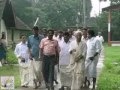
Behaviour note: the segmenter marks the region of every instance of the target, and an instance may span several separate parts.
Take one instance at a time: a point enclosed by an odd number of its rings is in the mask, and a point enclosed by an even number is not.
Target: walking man
[[[80,31],[76,31],[75,34],[76,39],[74,42],[73,41],[71,45],[73,45],[71,47],[74,45],[72,44],[76,44],[76,47],[75,48],[71,48],[70,49],[70,54],[74,55],[74,58],[72,58],[72,64],[71,62],[72,66],[71,68],[72,74],[72,81],[71,90],[81,90],[82,85],[83,87],[84,80],[85,76],[84,78],[85,66],[85,61],[86,55],[87,47],[85,42],[81,40],[82,34],[82,32]]]
[[[88,85],[89,83],[88,87],[90,85],[90,81],[91,77],[93,81],[93,89],[95,89],[96,80],[97,72],[97,65],[99,57],[99,55],[101,51],[101,45],[99,40],[97,38],[96,40],[95,34],[93,30],[88,30],[88,34],[87,49],[87,54],[85,63],[86,73],[86,83],[88,80]]]
[[[23,87],[28,87],[29,81],[29,60],[28,49],[26,40],[26,36],[24,35],[22,35],[20,36],[21,42],[17,44],[14,52],[16,56],[18,59],[20,73],[21,85]]]
[[[54,90],[53,84],[54,80],[54,66],[57,59],[55,58],[58,58],[59,54],[59,46],[57,40],[55,40],[53,39],[54,31],[52,30],[48,30],[48,37],[43,39],[40,44],[41,54],[41,55],[43,62],[43,68],[42,69],[44,70],[42,70],[46,86],[48,89]]]
[[[40,35],[39,34],[39,30],[37,26],[34,26],[32,32],[33,30],[33,35],[29,36],[28,41],[28,47],[29,53],[29,57],[31,61],[32,74],[33,78],[34,85],[35,87],[34,86],[35,89],[39,87],[41,85],[42,79],[43,79],[41,69],[42,71],[42,65],[41,67],[42,63],[40,57],[39,58],[40,54],[39,43],[40,43],[43,37]],[[39,85],[36,84],[39,83]]]

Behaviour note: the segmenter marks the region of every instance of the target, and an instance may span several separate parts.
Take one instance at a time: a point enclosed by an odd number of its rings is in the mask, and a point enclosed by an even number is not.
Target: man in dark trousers
[[[54,83],[54,67],[56,60],[57,56],[58,58],[59,52],[59,48],[58,41],[53,39],[54,31],[52,30],[48,30],[48,37],[43,39],[42,40],[40,44],[41,53],[41,57],[43,61],[43,75],[46,85],[47,88],[51,90],[54,90],[53,81]]]

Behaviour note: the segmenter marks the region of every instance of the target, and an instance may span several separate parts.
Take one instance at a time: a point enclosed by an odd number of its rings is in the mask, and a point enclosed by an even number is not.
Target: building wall
[[[14,42],[17,43],[20,41],[20,30],[14,30]]]

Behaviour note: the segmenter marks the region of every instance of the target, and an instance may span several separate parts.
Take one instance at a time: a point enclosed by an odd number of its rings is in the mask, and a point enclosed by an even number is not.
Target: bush
[[[18,64],[18,60],[15,55],[13,50],[12,49],[8,49],[7,56],[7,60],[9,64]]]

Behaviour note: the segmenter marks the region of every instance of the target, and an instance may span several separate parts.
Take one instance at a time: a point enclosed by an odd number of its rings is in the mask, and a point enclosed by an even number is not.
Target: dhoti
[[[32,74],[32,79],[37,81],[38,82],[42,82],[43,78],[42,71],[41,73],[42,67],[42,61],[40,61],[33,59],[31,62],[31,74],[32,72],[31,76]]]

